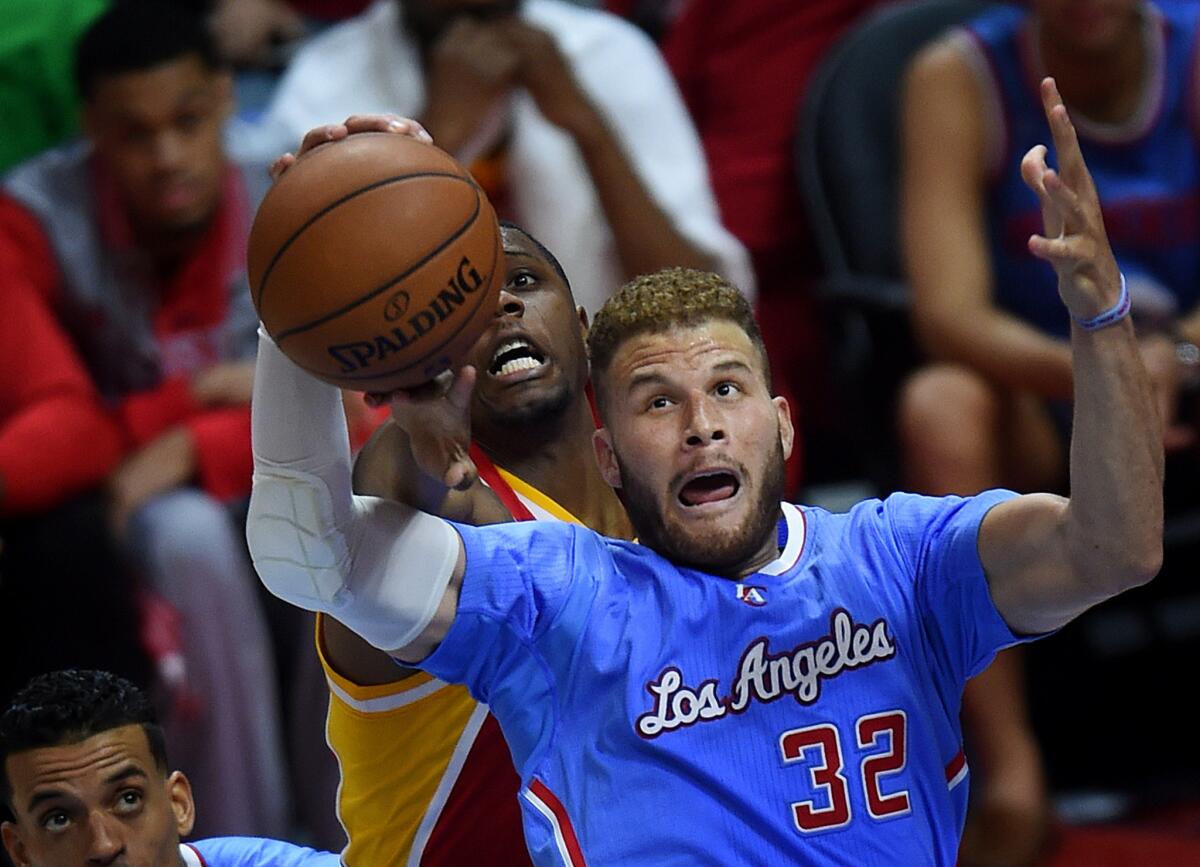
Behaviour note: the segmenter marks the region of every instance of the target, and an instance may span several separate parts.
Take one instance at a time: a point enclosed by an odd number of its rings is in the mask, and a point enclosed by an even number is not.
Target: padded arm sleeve
[[[461,548],[459,537],[448,523],[402,504],[352,493],[348,434],[339,390],[301,371],[260,331],[252,410],[254,480],[246,533],[255,567],[265,586],[275,595],[302,608],[330,613],[379,649],[395,651],[415,641],[433,618],[451,577]]]

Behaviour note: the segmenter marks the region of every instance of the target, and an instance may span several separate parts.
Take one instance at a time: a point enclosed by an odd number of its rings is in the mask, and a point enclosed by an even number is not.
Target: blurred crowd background
[[[440,145],[468,165],[503,217],[522,224],[559,257],[580,301],[593,312],[624,279],[673,264],[719,270],[756,302],[779,392],[790,398],[803,444],[788,470],[792,498],[834,509],[897,489],[966,495],[993,486],[1066,493],[1071,387],[1067,321],[1050,270],[1024,249],[1041,216],[1019,177],[1020,155],[1048,137],[1036,82],[1053,73],[1077,124],[1133,301],[1145,361],[1159,397],[1168,454],[1166,568],[1153,584],[1104,605],[1019,656],[1006,654],[970,687],[963,709],[974,789],[962,864],[1200,863],[1200,750],[1185,711],[1200,656],[1200,439],[1200,3],[1123,0],[1033,0],[1016,6],[964,0],[610,0],[3,0],[0,16],[0,705],[34,673],[71,666],[110,669],[153,691],[165,715],[173,759],[190,775],[203,808],[198,835],[271,835],[341,849],[333,805],[338,773],[323,741],[326,688],[312,648],[312,621],[263,592],[247,559],[242,529],[251,476],[249,413],[256,325],[243,270],[246,235],[273,157],[295,148],[306,129],[363,112],[419,117]],[[354,440],[360,446],[380,419],[356,394],[345,395]]]

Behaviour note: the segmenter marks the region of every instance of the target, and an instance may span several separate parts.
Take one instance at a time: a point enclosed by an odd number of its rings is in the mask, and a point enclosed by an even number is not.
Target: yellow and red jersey
[[[360,686],[332,670],[325,653],[318,619],[317,647],[331,694],[326,736],[342,770],[337,812],[349,839],[342,861],[349,867],[520,865],[531,863],[525,846],[517,795],[520,783],[498,725],[485,705],[474,700],[463,686],[447,684],[421,672],[397,682],[379,686]],[[471,452],[482,477],[517,520],[546,519],[582,523],[556,501],[494,464],[475,446]]]

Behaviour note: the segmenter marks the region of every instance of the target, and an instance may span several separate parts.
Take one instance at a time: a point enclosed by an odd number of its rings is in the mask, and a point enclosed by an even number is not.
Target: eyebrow
[[[104,780],[105,785],[110,785],[136,777],[144,779],[149,779],[145,771],[138,766],[130,764],[115,772]],[[26,810],[31,813],[41,804],[47,801],[59,798],[72,798],[69,794],[59,789],[46,789],[35,794],[31,797]]]
[[[542,262],[542,259],[530,253],[516,249],[505,249],[504,253],[506,257],[520,257],[532,260],[538,262]]]
[[[33,813],[38,806],[44,802],[60,798],[70,798],[69,794],[57,789],[49,789],[36,793],[31,797],[27,806],[27,812]]]
[[[637,373],[631,379],[628,388],[630,392],[642,386],[665,384],[668,382],[667,378],[661,374],[653,372]]]
[[[132,764],[114,773],[105,779],[105,784],[109,785],[129,779],[133,777],[138,777],[148,780],[149,778],[145,771],[140,767]]]
[[[745,362],[740,360],[727,360],[716,365],[711,369],[715,372],[724,372],[732,370],[742,370],[751,374],[755,373],[752,367]]]

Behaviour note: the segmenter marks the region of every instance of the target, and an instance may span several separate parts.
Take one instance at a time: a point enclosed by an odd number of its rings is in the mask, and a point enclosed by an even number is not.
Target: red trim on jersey
[[[478,444],[471,442],[469,453],[478,471],[481,478],[496,494],[515,520],[520,521],[535,520],[535,517],[509,484],[503,478],[497,470],[494,464]]]
[[[575,833],[567,812],[558,798],[544,783],[537,778],[533,778],[529,785],[529,790],[550,809],[558,823],[560,831],[570,859],[569,867],[585,867],[585,861]]]
[[[587,400],[595,428],[599,429],[604,426],[600,416],[592,382],[589,378],[585,385],[585,396]]]
[[[466,867],[486,862],[521,867],[532,864],[524,838],[519,793],[521,784],[497,721],[489,714],[481,727],[421,854],[421,867]],[[481,859],[480,840],[487,840],[487,858]]]
[[[183,843],[182,845],[186,846],[190,851],[194,853],[202,866],[203,867],[208,867],[207,863],[202,854],[202,853],[193,846],[187,843]]]
[[[948,784],[954,781],[963,770],[966,764],[966,759],[964,751],[960,750],[946,766],[945,771],[946,780]]]

